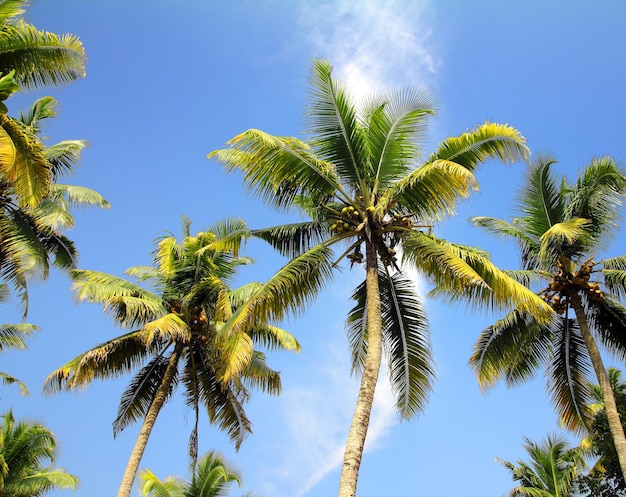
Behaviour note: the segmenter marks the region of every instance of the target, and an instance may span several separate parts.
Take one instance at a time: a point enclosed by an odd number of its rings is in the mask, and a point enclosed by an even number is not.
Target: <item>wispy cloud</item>
[[[439,62],[432,40],[433,22],[427,1],[401,0],[331,0],[304,4],[301,13],[301,29],[308,40],[316,57],[327,58],[335,68],[337,77],[345,81],[357,98],[367,94],[401,86],[432,86],[436,79]]]

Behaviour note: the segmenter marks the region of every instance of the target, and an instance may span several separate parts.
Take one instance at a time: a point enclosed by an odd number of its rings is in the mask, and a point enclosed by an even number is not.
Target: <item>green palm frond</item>
[[[209,367],[210,361],[201,359],[194,362],[199,366],[194,371],[193,377],[189,376],[190,369],[186,367],[181,380],[187,387],[191,381],[198,383],[201,404],[205,407],[211,423],[227,433],[238,450],[243,441],[252,431],[251,423],[244,410],[244,404],[247,399],[247,392],[237,387],[235,382],[224,384],[218,379],[213,369]],[[189,387],[184,390],[188,405],[193,405],[195,399],[189,395],[193,391]]]
[[[44,151],[44,155],[48,161],[51,167],[52,178],[55,182],[59,178],[68,176],[74,173],[74,169],[81,159],[83,150],[88,146],[87,140],[65,140],[49,146]]]
[[[620,226],[620,208],[623,202],[623,196],[626,191],[626,174],[618,168],[613,158],[609,156],[594,158],[579,174],[576,186],[569,195],[566,214],[568,218],[581,217],[589,220],[592,239],[599,242],[613,238]]]
[[[169,361],[168,357],[161,354],[156,356],[137,372],[126,388],[122,395],[116,418],[113,423],[113,433],[114,437],[120,433],[128,426],[144,418],[157,393]],[[177,379],[175,376],[167,397],[171,397],[172,393],[176,389]]]
[[[626,361],[626,338],[624,331],[626,328],[626,307],[618,300],[610,296],[606,295],[603,299],[592,301],[588,303],[589,313],[588,319],[591,328],[595,331],[601,342],[609,351],[621,361]]]
[[[39,327],[28,323],[20,323],[16,324],[6,324],[0,325],[0,351],[7,349],[15,349],[22,350],[27,348],[26,340],[31,337],[33,333],[39,331]]]
[[[621,300],[626,300],[626,256],[620,256],[600,261],[602,265],[602,270],[601,270],[605,285],[609,292],[611,293]]]
[[[306,305],[312,301],[326,284],[330,281],[332,274],[332,251],[324,245],[318,245],[300,256],[289,261],[268,280],[244,306],[237,310],[237,315],[226,324],[233,331],[240,329],[248,329],[263,321],[279,321],[285,318],[289,313],[294,314],[301,312]]]
[[[590,414],[588,407],[591,400],[591,394],[588,386],[591,381],[593,371],[586,348],[585,344],[575,320],[563,318],[553,329],[552,350],[552,358],[548,365],[547,376],[548,390],[561,420],[567,429],[578,431],[584,430],[589,426]]]
[[[345,85],[332,77],[333,68],[327,60],[314,59],[309,80],[310,94],[314,104],[309,107],[306,116],[306,129],[318,157],[333,164],[338,175],[344,183],[352,188],[358,188],[365,197],[369,196],[365,183],[365,176],[372,176],[371,163],[367,154],[367,147],[363,129],[359,124],[357,109]],[[306,188],[307,195],[310,196],[314,189]],[[333,190],[341,191],[337,184]]]
[[[214,151],[207,157],[214,158],[223,163],[226,171],[231,172],[239,168],[244,174],[244,180],[252,192],[261,197],[268,205],[281,209],[289,208],[295,196],[303,192],[317,199],[323,199],[341,189],[333,165],[316,157],[305,143],[295,138],[273,136],[258,130],[251,129],[233,138],[227,144],[232,148]]]
[[[141,488],[141,493],[142,497],[184,497],[185,487],[185,483],[183,479],[179,477],[168,477],[162,481],[148,469],[145,469],[140,472],[138,476],[142,483]]]
[[[525,231],[520,223],[515,221],[511,223],[507,221],[489,217],[481,216],[470,217],[470,222],[486,231],[499,237],[513,239],[519,248],[523,268],[533,268],[537,266],[540,246],[539,236],[534,236]]]
[[[103,196],[93,189],[81,186],[56,183],[50,186],[49,197],[53,200],[59,200],[63,199],[69,207],[87,207],[92,206],[106,209],[111,207],[109,203]]]
[[[18,386],[21,395],[25,396],[29,396],[29,391],[26,385],[22,381],[15,377],[4,372],[0,372],[0,383],[4,386],[12,385],[14,384]]]
[[[37,136],[29,132],[20,122],[0,113],[0,125],[13,143],[15,154],[12,162],[0,163],[0,172],[12,185],[17,195],[21,207],[35,207],[48,192],[52,178],[50,165],[45,155],[45,149]]]
[[[147,348],[141,337],[140,332],[134,331],[113,339],[97,346],[77,356],[50,374],[44,381],[43,392],[47,394],[52,394],[64,390],[69,390],[87,386],[94,380],[116,378],[126,374],[142,364],[146,357],[155,352],[155,348]]]
[[[227,383],[232,377],[240,376],[247,367],[252,359],[254,352],[254,343],[248,334],[240,328],[234,330],[231,323],[240,319],[240,314],[245,313],[245,308],[239,308],[233,315],[230,320],[217,330],[218,334],[217,340],[221,351],[221,367],[219,373],[221,382]]]
[[[547,326],[540,324],[532,315],[514,310],[481,332],[475,344],[469,363],[476,374],[481,389],[487,389],[493,387],[499,380],[504,379],[508,386],[514,386],[525,381],[534,375],[539,368],[546,364],[550,351],[551,331]]]
[[[163,342],[178,342],[187,343],[191,338],[191,332],[189,324],[184,321],[179,315],[172,313],[168,313],[145,324],[140,330],[142,340],[148,344],[158,341]]]
[[[42,130],[39,121],[57,116],[56,108],[58,105],[58,101],[53,97],[49,96],[45,96],[37,99],[29,108],[20,111],[17,119],[34,133],[38,133]]]
[[[215,451],[211,451],[200,459],[193,475],[186,494],[191,497],[221,497],[227,495],[231,485],[234,483],[241,485],[241,478],[239,474],[228,467],[223,457]]]
[[[243,379],[244,383],[251,388],[255,388],[272,395],[279,395],[281,391],[281,382],[280,373],[268,367],[265,354],[255,351],[248,366],[244,372]]]
[[[283,256],[291,258],[296,257],[323,241],[330,233],[328,226],[330,224],[312,221],[306,222],[286,224],[252,231],[252,235],[267,242]]]
[[[405,419],[410,419],[423,410],[431,390],[434,377],[434,366],[432,360],[428,321],[411,279],[402,273],[398,272],[391,275],[381,268],[379,272],[379,286],[381,294],[383,329],[383,342],[386,353],[391,384],[399,414]],[[362,371],[367,351],[367,301],[364,281],[355,290],[352,297],[357,303],[349,312],[347,322],[347,331],[351,350],[353,371]]]
[[[553,156],[546,154],[538,154],[529,165],[523,186],[519,191],[516,200],[518,211],[524,215],[521,229],[529,235],[538,239],[556,223],[564,221],[565,205],[560,185],[556,177],[552,172],[551,167],[557,162]]]
[[[73,281],[72,288],[74,300],[104,304],[104,311],[112,315],[118,325],[130,327],[140,326],[166,314],[168,311],[159,297],[139,286],[124,279],[102,272],[87,270],[75,270],[71,273]]]
[[[451,137],[444,139],[427,162],[433,162],[441,160],[458,164],[472,172],[481,164],[488,160],[497,159],[504,163],[513,163],[528,158],[529,154],[525,139],[518,130],[505,124],[486,122],[475,128],[456,137]]]
[[[426,90],[409,89],[393,92],[388,98],[377,98],[371,101],[365,106],[364,113],[366,121],[364,128],[368,151],[375,169],[367,178],[371,183],[372,194],[376,196],[379,190],[383,191],[406,174],[408,170],[421,155],[420,147],[424,140],[424,135],[427,129],[427,119],[435,113],[434,99]]]
[[[210,232],[215,235],[216,240],[199,250],[200,254],[204,250],[211,250],[219,252],[225,252],[232,253],[234,257],[237,257],[242,246],[251,235],[247,224],[243,219],[237,218],[230,218],[219,222],[210,227]]]
[[[12,69],[16,71],[16,78],[21,86],[32,89],[49,86],[57,86],[85,77],[85,53],[84,48],[78,37],[70,34],[61,35],[39,30],[26,22],[19,20],[3,25],[0,30],[0,73],[6,73]]]
[[[477,184],[474,176],[471,171],[454,162],[438,159],[425,164],[406,176],[383,192],[374,212],[379,215],[387,211],[394,202],[398,202],[402,207],[413,213],[423,222],[432,222],[441,220],[455,212],[456,206],[459,201],[468,197],[472,190],[477,190]]]
[[[542,234],[540,239],[541,243],[541,247],[538,255],[539,260],[543,267],[549,267],[554,266],[555,261],[564,253],[570,257],[580,254],[580,246],[584,247],[588,245],[590,235],[589,230],[590,224],[589,220],[578,218],[555,223]]]
[[[267,324],[261,324],[249,330],[249,334],[255,342],[260,344],[268,350],[292,350],[298,352],[301,350],[301,346],[293,334],[283,329]]]

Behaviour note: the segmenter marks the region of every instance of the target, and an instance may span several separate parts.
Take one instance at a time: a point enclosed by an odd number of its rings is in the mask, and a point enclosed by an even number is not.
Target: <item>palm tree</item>
[[[354,496],[384,346],[398,411],[402,418],[411,418],[424,408],[433,377],[427,318],[410,276],[400,266],[413,266],[436,282],[438,294],[447,290],[489,306],[515,302],[546,316],[546,305],[521,285],[497,270],[483,251],[438,239],[432,232],[433,224],[454,213],[456,204],[478,188],[473,173],[486,160],[516,161],[528,154],[521,133],[506,125],[486,123],[461,135],[444,140],[425,161],[420,147],[428,118],[435,112],[431,97],[425,92],[409,89],[386,96],[374,96],[359,109],[343,84],[334,79],[329,62],[315,59],[312,70],[307,142],[291,137],[277,137],[252,128],[229,141],[230,148],[208,154],[224,163],[226,171],[241,171],[249,188],[273,207],[306,215],[311,220],[254,231],[286,256],[321,265],[329,280],[333,270],[346,258],[351,266],[365,263],[365,280],[354,292],[356,304],[349,314],[348,325],[353,368],[361,373],[361,384],[346,446],[339,492],[340,497]],[[332,247],[339,249],[335,257],[315,261],[312,257]],[[309,302],[316,294],[303,295],[303,303]]]
[[[230,469],[222,456],[215,452],[209,452],[200,459],[196,465],[192,464],[190,468],[191,472],[190,482],[176,477],[169,477],[162,481],[150,471],[146,469],[139,474],[142,484],[140,491],[142,497],[219,497],[227,495],[232,483],[241,484],[241,478],[238,473]]]
[[[39,98],[28,110],[4,123],[11,128],[11,138],[3,143],[13,147],[13,157],[10,168],[4,168],[0,159],[0,277],[10,284],[21,296],[25,312],[27,311],[27,279],[36,275],[41,278],[47,277],[51,264],[65,271],[76,267],[78,254],[73,243],[63,232],[75,225],[70,209],[75,207],[94,206],[108,209],[109,203],[93,189],[60,183],[63,178],[73,173],[87,142],[83,140],[65,140],[46,147],[39,137],[42,131],[42,121],[55,116],[57,101],[51,97]]]
[[[608,376],[597,342],[622,359],[626,356],[626,342],[623,331],[626,327],[626,308],[618,300],[626,295],[626,256],[598,259],[599,253],[618,229],[619,210],[626,188],[626,177],[610,157],[595,158],[580,172],[576,183],[570,184],[564,177],[561,181],[551,172],[555,159],[544,154],[536,158],[529,167],[527,178],[518,198],[520,216],[510,222],[486,217],[475,217],[474,223],[497,235],[514,239],[520,249],[522,270],[511,273],[530,286],[534,282],[548,282],[538,293],[556,310],[559,318],[549,325],[538,321],[533,314],[519,307],[481,333],[470,361],[482,386],[487,387],[502,379],[510,386],[524,382],[545,365],[548,390],[559,414],[568,428],[583,431],[589,424],[590,384],[593,371],[600,386],[612,435],[619,457],[622,472],[626,475],[626,441]]]
[[[54,467],[56,445],[56,440],[53,433],[44,426],[36,423],[15,420],[12,411],[7,411],[0,420],[0,495],[15,497],[37,497],[55,489],[76,489],[79,479],[59,468]]]
[[[77,36],[69,34],[59,35],[38,29],[24,20],[23,15],[29,2],[25,0],[0,0],[0,75],[5,75],[15,70],[15,79],[20,86],[29,89],[60,85],[85,77],[85,53],[84,48]]]
[[[129,268],[127,274],[144,282],[143,286],[119,277],[95,271],[75,270],[73,289],[76,300],[103,304],[104,310],[112,315],[117,325],[132,330],[79,355],[49,375],[45,382],[44,391],[52,392],[82,388],[95,379],[113,378],[141,367],[123,394],[114,426],[115,435],[131,423],[144,419],[117,495],[128,497],[149,437],[162,406],[172,397],[177,386],[182,383],[186,402],[195,412],[195,423],[190,441],[190,455],[196,460],[200,405],[206,410],[210,421],[227,432],[238,448],[252,428],[244,409],[251,386],[273,394],[280,392],[280,374],[267,366],[264,354],[255,348],[255,343],[278,350],[299,350],[299,345],[291,334],[270,324],[269,319],[282,319],[284,311],[274,284],[289,291],[290,284],[307,286],[300,280],[307,278],[308,272],[291,280],[276,277],[265,284],[250,283],[234,290],[227,286],[239,267],[251,261],[238,255],[239,248],[249,231],[242,220],[227,220],[191,237],[186,219],[183,239],[179,243],[173,235],[164,236],[156,243],[153,265]]]
[[[530,458],[530,463],[519,460],[516,465],[507,461],[499,460],[510,472],[513,478],[519,485],[509,492],[509,497],[573,497],[577,496],[576,479],[586,467],[584,451],[578,447],[570,447],[563,438],[556,435],[549,435],[543,443],[538,444],[525,437],[524,442],[524,447]]]

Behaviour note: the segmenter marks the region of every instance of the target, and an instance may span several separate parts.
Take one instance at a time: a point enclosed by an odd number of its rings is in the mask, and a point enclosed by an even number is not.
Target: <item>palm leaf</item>
[[[626,328],[626,307],[618,300],[610,296],[606,296],[598,301],[591,301],[587,303],[589,311],[588,319],[590,327],[594,330],[604,346],[621,361],[626,360],[626,338],[624,331]]]
[[[589,424],[591,416],[588,407],[591,402],[591,394],[588,386],[591,381],[593,371],[583,338],[575,320],[562,318],[558,326],[554,327],[553,349],[547,372],[548,384],[548,389],[561,420],[568,429],[578,431],[586,429]]]
[[[28,323],[21,323],[17,324],[6,324],[0,325],[0,351],[7,349],[18,349],[22,350],[27,348],[25,341],[32,336],[34,332],[39,331],[39,327]]]
[[[312,221],[313,222],[306,222],[286,224],[268,228],[253,230],[252,233],[255,237],[259,238],[267,242],[283,256],[291,258],[298,256],[312,247],[320,243],[330,232],[328,228],[329,224]]]

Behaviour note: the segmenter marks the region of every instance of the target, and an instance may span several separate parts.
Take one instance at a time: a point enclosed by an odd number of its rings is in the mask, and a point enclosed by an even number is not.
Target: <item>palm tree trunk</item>
[[[362,378],[355,409],[346,443],[339,489],[339,497],[354,497],[356,493],[357,480],[366,438],[382,356],[382,329],[381,306],[378,275],[378,261],[376,248],[372,243],[366,242],[366,283],[367,305],[367,350]]]
[[[611,434],[617,454],[623,476],[626,478],[626,438],[607,371],[604,366],[600,352],[590,330],[580,295],[576,294],[572,296],[572,308],[574,309],[581,333],[584,340],[601,389],[606,413]]]
[[[178,362],[183,345],[182,343],[177,342],[169,361],[161,383],[151,404],[146,414],[134,447],[132,451],[116,497],[130,497],[133,484],[144,452],[150,435],[158,415],[165,402],[178,366]]]

